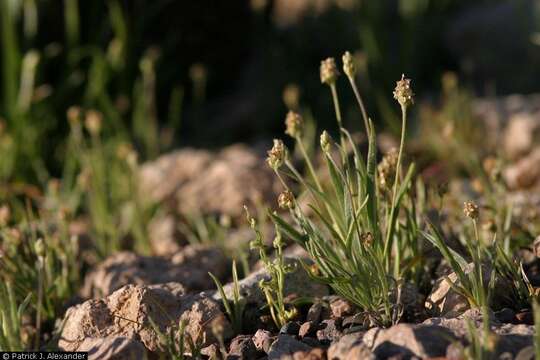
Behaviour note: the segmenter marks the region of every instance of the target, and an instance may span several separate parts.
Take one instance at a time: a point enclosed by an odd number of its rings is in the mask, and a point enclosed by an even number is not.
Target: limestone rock
[[[459,282],[458,275],[452,271],[449,275],[438,280],[427,299],[425,305],[428,310],[432,312],[433,315],[447,317],[449,318],[458,316],[469,309],[469,303],[465,297],[452,289],[451,283],[455,284]],[[491,276],[490,269],[486,268],[483,268],[483,273],[484,281],[487,285]],[[473,264],[469,263],[467,267],[464,271],[467,274],[473,271]]]
[[[529,113],[518,113],[511,117],[504,133],[504,145],[505,155],[512,159],[516,159],[528,153],[534,145],[535,133],[540,127],[540,122],[538,118]]]
[[[83,345],[87,348],[89,339],[103,339],[113,337],[123,337],[129,339],[138,339],[148,351],[160,353],[163,349],[153,325],[157,326],[162,333],[178,326],[180,321],[186,322],[185,335],[195,339],[199,339],[203,346],[211,343],[215,340],[212,329],[221,328],[224,338],[228,338],[232,332],[231,326],[223,313],[218,302],[202,294],[194,295],[185,295],[182,286],[176,283],[149,286],[131,285],[125,286],[103,299],[92,299],[68,309],[65,318],[65,323],[58,346],[65,351],[78,351]],[[180,340],[180,333],[176,336]]]
[[[329,348],[327,354],[327,359],[330,360],[363,359],[375,359],[375,356],[362,340],[364,333],[360,332],[345,335],[338,340],[333,342]]]
[[[373,328],[367,332],[364,336],[363,342],[369,347],[378,358],[386,358],[397,355],[408,356],[416,356],[420,358],[428,358],[446,355],[446,349],[451,342],[456,339],[452,332],[444,327],[436,326],[405,324],[399,324],[386,329]]]
[[[261,329],[258,329],[252,338],[252,340],[257,350],[266,353],[268,353],[273,341],[272,335],[269,331]]]
[[[271,171],[266,165],[264,158],[245,146],[237,144],[228,147],[215,154],[207,151],[190,149],[179,150],[162,156],[156,160],[143,165],[140,173],[141,183],[141,191],[155,201],[171,204],[173,209],[181,213],[191,213],[195,211],[205,214],[225,214],[235,217],[243,216],[243,205],[252,206],[263,201],[273,201],[278,190],[277,181]]]
[[[160,202],[170,200],[174,195],[178,189],[204,172],[204,170],[210,163],[213,157],[211,153],[207,151],[187,148],[175,151],[161,156],[152,162],[148,162],[142,165],[139,176],[141,183],[142,193],[149,197],[156,202]]]
[[[149,240],[154,254],[160,256],[164,256],[177,253],[182,250],[178,240],[182,239],[182,235],[177,230],[177,222],[175,218],[171,213],[170,215],[156,217],[152,219],[148,226]]]
[[[109,337],[105,338],[86,338],[79,346],[78,351],[88,352],[88,359],[93,360],[127,360],[144,358],[146,354],[146,351],[143,345],[137,340],[124,337]]]
[[[512,189],[523,189],[532,187],[536,185],[540,184],[540,147],[536,147],[530,154],[508,167],[503,172],[503,176],[508,186]]]
[[[285,358],[287,356],[292,356],[298,352],[309,352],[312,348],[306,344],[296,340],[293,336],[282,334],[277,337],[277,338],[271,346],[269,350],[268,356],[268,360],[277,360]]]
[[[171,282],[179,282],[190,291],[198,291],[216,288],[207,272],[211,272],[221,278],[229,272],[229,262],[219,249],[200,246],[190,246],[185,247],[178,253],[171,257],[152,257],[142,256],[129,252],[122,252],[112,255],[99,265],[86,276],[82,293],[83,297],[99,297],[108,295],[126,284],[147,285]]]
[[[257,350],[251,336],[247,335],[239,335],[232,340],[230,346],[229,352],[226,358],[228,360],[232,360],[241,359],[246,360],[253,359],[257,357]]]

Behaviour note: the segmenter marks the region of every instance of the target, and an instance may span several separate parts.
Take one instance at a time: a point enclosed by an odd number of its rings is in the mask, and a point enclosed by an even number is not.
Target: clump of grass
[[[249,225],[256,232],[256,237],[249,246],[253,249],[258,250],[260,259],[263,263],[269,275],[269,280],[260,280],[259,286],[263,292],[274,324],[279,328],[297,316],[297,309],[291,304],[287,304],[284,295],[285,277],[288,272],[294,271],[292,265],[285,263],[283,252],[284,242],[280,230],[276,225],[276,235],[273,242],[273,246],[275,251],[275,257],[273,261],[267,254],[263,240],[263,236],[257,225],[256,220],[250,216],[248,209],[245,206],[246,215]]]
[[[240,293],[240,288],[237,270],[235,261],[233,261],[232,268],[233,283],[232,294],[232,300],[228,299],[223,288],[223,284],[219,280],[213,273],[209,273],[215,283],[218,290],[221,296],[225,310],[231,322],[235,334],[241,334],[243,329],[243,318],[245,306],[245,302]]]
[[[504,250],[508,244],[506,235],[501,241],[497,237],[500,231],[492,230],[493,238],[487,240],[481,237],[478,227],[479,215],[479,208],[474,202],[468,201],[464,203],[464,215],[470,219],[472,227],[472,232],[462,234],[461,238],[467,251],[468,261],[461,255],[447,245],[442,234],[432,223],[429,232],[422,232],[423,236],[437,247],[457,277],[458,282],[452,283],[448,278],[447,280],[452,288],[467,299],[471,307],[480,309],[490,305],[495,289],[504,287],[504,291],[497,294],[497,302],[518,310],[530,307],[538,293],[530,283],[520,262],[509,254],[511,250]],[[509,227],[511,213],[509,211],[505,224]],[[510,230],[504,229],[503,234]]]
[[[378,189],[376,155],[376,137],[373,123],[368,117],[355,81],[355,68],[351,56],[346,53],[344,57],[344,71],[351,84],[361,111],[368,140],[368,153],[365,161],[349,133],[343,126],[336,83],[339,75],[335,61],[331,57],[321,63],[321,82],[329,86],[339,131],[339,142],[334,144],[328,132],[323,132],[320,141],[323,157],[330,180],[326,185],[321,181],[302,141],[302,116],[289,112],[286,119],[287,134],[293,138],[306,164],[308,175],[304,178],[289,159],[287,150],[280,140],[274,140],[274,147],[270,150],[267,162],[281,181],[285,189],[279,200],[279,205],[290,212],[293,223],[272,212],[271,217],[280,230],[307,250],[315,264],[311,271],[313,278],[328,284],[339,294],[361,307],[374,324],[387,326],[397,322],[401,316],[400,297],[401,284],[409,277],[411,268],[419,265],[420,254],[416,242],[419,227],[411,189],[411,181],[414,169],[412,164],[404,175],[401,170],[403,158],[408,109],[413,103],[413,94],[409,80],[403,76],[397,83],[394,95],[402,110],[402,128],[400,146],[392,169],[393,179],[386,182],[390,196],[380,196],[384,189]],[[293,179],[310,198],[309,208],[314,217],[307,215],[296,202],[293,192],[285,177]]]
[[[423,232],[424,236],[437,247],[443,256],[457,276],[458,282],[454,283],[448,277],[446,280],[454,290],[465,297],[468,301],[471,307],[477,308],[481,308],[488,305],[495,282],[495,275],[494,270],[490,268],[486,268],[486,264],[491,261],[486,247],[479,237],[477,222],[479,215],[479,207],[473,201],[466,201],[463,210],[466,217],[470,218],[473,229],[473,236],[465,236],[465,244],[472,261],[472,269],[464,258],[447,245],[439,231],[432,224],[429,233]],[[489,277],[485,277],[486,269],[489,273]],[[488,280],[489,284],[484,283]]]
[[[67,228],[65,224],[55,232],[50,232],[49,225],[45,220],[32,220],[15,227],[1,229],[0,234],[2,236],[4,256],[0,258],[0,265],[2,269],[0,277],[3,281],[15,284],[14,291],[18,302],[31,293],[31,307],[36,313],[36,329],[39,330],[42,321],[48,322],[54,320],[61,307],[78,289],[80,282],[80,273],[81,265],[78,259],[78,239],[67,234]]]
[[[195,359],[201,358],[202,340],[201,336],[194,340],[187,332],[186,329],[188,321],[184,319],[179,320],[178,324],[168,327],[165,332],[161,331],[158,325],[150,319],[151,326],[158,336],[161,346],[166,354],[167,358],[176,360]]]
[[[0,351],[22,351],[26,350],[31,346],[28,334],[25,334],[23,328],[23,318],[32,298],[31,294],[28,294],[22,302],[18,301],[11,282],[0,283]]]
[[[102,258],[127,247],[125,239],[132,239],[131,247],[143,253],[150,253],[150,246],[147,231],[147,226],[155,210],[154,204],[142,197],[138,184],[138,155],[129,143],[112,139],[103,139],[103,115],[95,110],[84,111],[76,106],[67,111],[71,130],[68,141],[68,150],[71,154],[64,168],[60,202],[65,203],[73,214],[83,210],[89,215],[92,236],[95,240],[98,256]]]

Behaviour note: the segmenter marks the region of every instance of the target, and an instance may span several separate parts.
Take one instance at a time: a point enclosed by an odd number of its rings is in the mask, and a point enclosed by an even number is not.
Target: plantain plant
[[[407,122],[407,111],[413,103],[413,95],[409,80],[403,76],[397,83],[394,96],[401,108],[402,114],[401,142],[398,151],[386,155],[381,164],[377,165],[376,135],[374,126],[367,113],[355,82],[356,70],[352,57],[348,52],[343,55],[343,69],[349,80],[361,112],[368,141],[368,153],[365,161],[352,137],[343,125],[336,83],[339,75],[334,58],[323,60],[320,70],[321,82],[329,86],[334,105],[334,110],[339,131],[339,140],[335,144],[326,130],[319,139],[328,180],[324,182],[305,150],[303,139],[303,120],[301,115],[291,111],[286,116],[286,133],[294,139],[306,165],[308,175],[304,177],[289,158],[287,149],[281,140],[274,140],[274,146],[268,153],[268,162],[285,189],[278,199],[279,206],[289,211],[289,217],[269,213],[278,229],[303,247],[309,254],[315,265],[307,268],[314,279],[328,284],[339,294],[362,308],[371,324],[388,326],[399,321],[403,309],[400,303],[402,285],[410,276],[412,269],[421,265],[421,256],[418,241],[419,224],[411,188],[414,164],[409,165],[407,172],[401,173]],[[300,206],[289,182],[289,178],[298,184],[297,192],[308,197],[307,207]]]

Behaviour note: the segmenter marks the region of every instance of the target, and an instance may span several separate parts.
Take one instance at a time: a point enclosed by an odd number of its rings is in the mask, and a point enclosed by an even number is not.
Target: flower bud
[[[404,77],[404,74],[402,74],[402,78],[396,82],[396,86],[393,93],[394,97],[402,107],[408,107],[414,103],[414,94],[410,85],[411,84],[411,80]]]
[[[335,59],[330,57],[322,61],[320,67],[320,75],[321,83],[329,85],[333,85],[339,76],[339,72],[335,63]]]
[[[468,202],[464,202],[464,206],[463,210],[465,215],[470,218],[474,220],[478,219],[479,215],[479,207],[475,203],[471,201],[466,201]]]
[[[320,145],[323,152],[327,153],[330,151],[331,141],[331,137],[327,131],[325,130],[324,130],[320,137]]]
[[[285,133],[294,138],[298,138],[302,136],[304,123],[301,115],[293,111],[289,111],[286,116],[285,122],[286,126],[286,130]]]
[[[268,156],[266,161],[271,168],[275,170],[279,169],[287,159],[287,149],[282,141],[278,139],[273,139],[273,147],[267,152]]]
[[[361,240],[362,244],[366,247],[370,247],[373,243],[373,236],[371,232],[368,232],[361,235]]]
[[[285,209],[293,209],[295,206],[295,202],[294,195],[288,190],[286,190],[280,194],[278,198],[278,204],[280,208]]]
[[[353,57],[349,51],[346,51],[342,57],[343,67],[343,69],[344,73],[350,78],[354,78],[356,74],[356,68]]]

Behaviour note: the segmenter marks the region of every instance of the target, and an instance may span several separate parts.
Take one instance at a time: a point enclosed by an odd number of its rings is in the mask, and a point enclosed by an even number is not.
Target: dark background
[[[441,85],[441,75],[447,71],[457,72],[461,86],[480,96],[537,92],[540,67],[540,48],[535,39],[537,4],[529,0],[493,1],[447,0],[358,1],[350,0],[237,0],[233,1],[217,0],[178,1],[164,0],[82,1],[32,0],[37,12],[36,32],[27,31],[28,11],[23,5],[11,7],[3,3],[2,29],[12,25],[12,38],[4,31],[2,38],[2,99],[0,113],[6,122],[8,131],[24,121],[38,124],[33,139],[48,168],[53,174],[60,168],[62,147],[69,127],[65,119],[66,110],[72,105],[99,109],[106,119],[105,132],[114,136],[121,134],[134,142],[143,160],[178,146],[217,147],[237,141],[254,142],[282,132],[285,109],[281,94],[286,85],[294,83],[301,89],[301,106],[312,114],[321,128],[332,124],[331,99],[327,88],[320,84],[318,69],[320,60],[333,55],[338,61],[345,50],[358,53],[362,61],[358,80],[370,113],[378,124],[392,125],[398,110],[390,97],[394,82],[405,72],[411,79],[420,100],[435,101]],[[41,55],[34,85],[49,88],[46,99],[35,101],[23,116],[12,109],[6,85],[10,74],[21,71],[24,54],[33,49]],[[150,60],[153,98],[143,91],[142,62]],[[345,109],[354,104],[343,77],[338,85]],[[150,150],[145,134],[155,130],[159,151]],[[345,110],[349,127],[360,126],[356,112]],[[136,105],[148,97],[150,107],[140,114]]]

